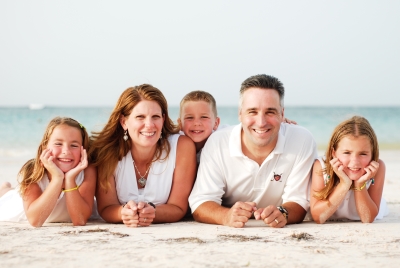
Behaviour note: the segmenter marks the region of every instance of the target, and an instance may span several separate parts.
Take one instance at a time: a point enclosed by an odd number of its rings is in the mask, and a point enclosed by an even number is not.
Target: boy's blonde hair
[[[214,98],[210,93],[203,91],[197,90],[199,91],[193,91],[189,93],[184,96],[180,103],[180,116],[181,114],[183,105],[187,102],[190,101],[204,101],[210,104],[215,117],[219,116],[217,114],[216,102]]]
[[[352,136],[357,138],[361,136],[367,137],[370,141],[372,152],[372,157],[371,161],[379,161],[379,147],[377,138],[375,133],[373,129],[368,120],[363,117],[359,116],[353,116],[353,117],[339,124],[334,130],[328,145],[326,152],[324,161],[326,167],[323,171],[329,179],[325,187],[320,191],[315,194],[315,197],[322,200],[326,200],[340,180],[334,171],[332,166],[330,162],[333,152],[336,151],[339,143],[344,137]]]

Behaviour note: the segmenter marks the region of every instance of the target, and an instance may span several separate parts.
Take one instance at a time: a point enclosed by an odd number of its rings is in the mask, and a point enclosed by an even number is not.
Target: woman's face
[[[356,180],[366,173],[364,169],[366,167],[369,165],[372,159],[372,148],[370,140],[367,136],[361,136],[357,137],[351,136],[345,136],[338,144],[337,149],[333,152],[333,156],[339,159],[343,166],[343,170],[346,174],[351,180]]]
[[[129,138],[130,138],[134,146],[138,147],[142,147],[149,148],[155,146],[161,135],[162,128],[164,123],[164,115],[162,114],[162,110],[160,106],[157,102],[153,101],[146,100],[142,100],[134,107],[131,113],[128,117],[122,116],[120,122],[124,130],[128,131]]]

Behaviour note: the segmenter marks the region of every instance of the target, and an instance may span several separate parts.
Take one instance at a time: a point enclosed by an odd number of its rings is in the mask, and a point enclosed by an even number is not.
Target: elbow
[[[39,220],[35,220],[37,219],[33,220],[29,220],[30,225],[33,227],[37,228],[42,227],[44,222]]]

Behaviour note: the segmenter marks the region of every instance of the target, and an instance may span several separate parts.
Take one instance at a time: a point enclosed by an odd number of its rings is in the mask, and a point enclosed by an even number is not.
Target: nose
[[[69,152],[69,148],[68,145],[63,145],[62,150],[62,154],[67,154]]]
[[[257,117],[256,121],[259,127],[260,126],[264,126],[266,123],[266,119],[265,114],[264,116],[261,112]]]
[[[148,127],[149,127],[153,125],[153,121],[152,118],[147,117],[145,120],[145,126]]]
[[[353,153],[350,157],[350,166],[353,167],[358,167],[358,166],[360,162],[360,160],[358,156],[357,155],[353,155]]]

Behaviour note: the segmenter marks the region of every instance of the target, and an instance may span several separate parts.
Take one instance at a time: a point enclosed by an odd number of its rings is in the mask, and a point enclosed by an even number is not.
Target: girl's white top
[[[19,190],[20,189],[16,188],[9,191],[0,198],[0,221],[10,221],[15,222],[28,221],[24,210],[23,205],[22,197],[20,195]],[[49,216],[46,220],[46,222],[71,222],[71,219],[68,213],[66,202],[65,193],[62,191],[53,210]],[[50,182],[45,171],[44,177],[38,182],[38,185],[42,191],[42,192],[46,189]],[[77,185],[81,185],[84,179],[84,171],[82,171],[76,176],[75,181]]]
[[[355,200],[354,191],[350,190],[347,193],[345,198],[336,211],[328,220],[338,220],[342,219],[357,220],[361,220],[357,212]],[[375,219],[376,220],[382,219],[383,217],[388,215],[389,211],[386,202],[382,197],[380,205],[379,212]],[[323,170],[326,167],[322,157],[319,157],[318,159]],[[370,187],[375,187],[371,183],[371,181],[367,181],[367,190]],[[323,174],[324,181],[327,181],[327,174]]]
[[[133,159],[130,150],[128,153],[123,159],[119,161],[116,169],[114,173],[117,195],[120,203],[123,204],[131,200],[138,202],[142,201],[145,202],[151,202],[155,204],[165,204],[168,200],[170,194],[175,166],[176,158],[176,151],[179,135],[180,134],[173,134],[168,139],[171,149],[167,158],[166,156],[166,152],[164,151],[160,160],[153,162],[148,173],[146,185],[144,189],[138,189],[136,176],[133,163]]]

